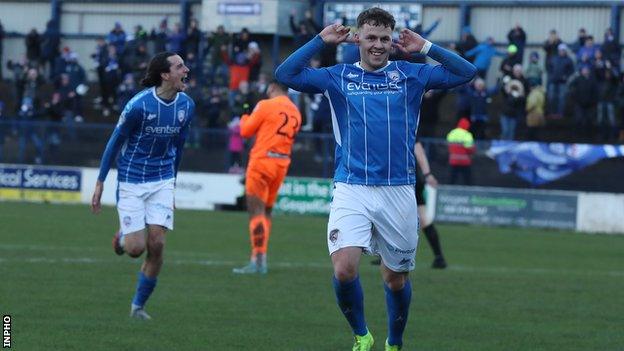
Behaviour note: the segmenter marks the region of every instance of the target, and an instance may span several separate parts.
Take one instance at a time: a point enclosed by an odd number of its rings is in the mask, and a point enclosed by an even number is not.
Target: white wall
[[[624,194],[594,193],[578,193],[577,221],[577,230],[587,232],[615,233],[624,234]]]

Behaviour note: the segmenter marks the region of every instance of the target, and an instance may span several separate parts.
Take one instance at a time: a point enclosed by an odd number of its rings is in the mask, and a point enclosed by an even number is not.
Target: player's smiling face
[[[392,48],[392,30],[390,27],[380,26],[374,26],[367,23],[361,26],[356,36],[356,41],[360,48],[361,66],[366,70],[373,71],[385,67],[388,61],[389,55]]]
[[[170,62],[170,69],[169,73],[165,73],[163,77],[163,81],[165,81],[177,92],[181,92],[186,90],[187,86],[186,82],[188,77],[189,69],[184,63],[183,59],[178,55],[168,56],[167,60]]]

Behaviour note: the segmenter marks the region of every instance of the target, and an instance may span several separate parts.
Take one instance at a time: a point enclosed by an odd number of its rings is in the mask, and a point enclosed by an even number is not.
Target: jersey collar
[[[156,87],[152,87],[152,93],[155,99],[160,103],[166,106],[170,106],[174,104],[177,100],[180,94],[181,93],[176,93],[176,95],[174,99],[170,102],[168,103],[161,99],[161,97],[160,99],[156,93]]]
[[[384,70],[394,62],[389,60],[387,63],[387,65],[372,72],[377,72],[375,73],[382,72]],[[359,61],[354,64],[356,67],[362,69],[360,70],[367,71],[361,67],[360,61]],[[368,70],[367,72],[369,72]]]

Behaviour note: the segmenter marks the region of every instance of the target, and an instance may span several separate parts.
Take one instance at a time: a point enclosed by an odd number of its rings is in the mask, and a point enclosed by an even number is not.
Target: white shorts
[[[143,230],[147,224],[158,225],[165,227],[171,230],[173,225],[174,188],[175,178],[165,180],[136,184],[123,182],[119,182],[118,187],[118,192],[117,207],[122,235],[124,235],[138,231]]]
[[[327,233],[328,237],[328,246],[330,254],[344,247],[361,247],[366,254],[380,255],[388,268],[396,272],[406,272],[414,269],[419,227],[416,198],[413,185],[389,186],[370,186],[340,183],[336,183],[330,210]]]

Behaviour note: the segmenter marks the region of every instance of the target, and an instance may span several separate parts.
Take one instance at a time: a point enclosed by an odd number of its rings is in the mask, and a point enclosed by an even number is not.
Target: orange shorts
[[[263,158],[250,160],[246,173],[246,180],[245,185],[246,195],[252,195],[261,199],[267,207],[273,207],[280,187],[287,173],[290,159],[283,159]]]

